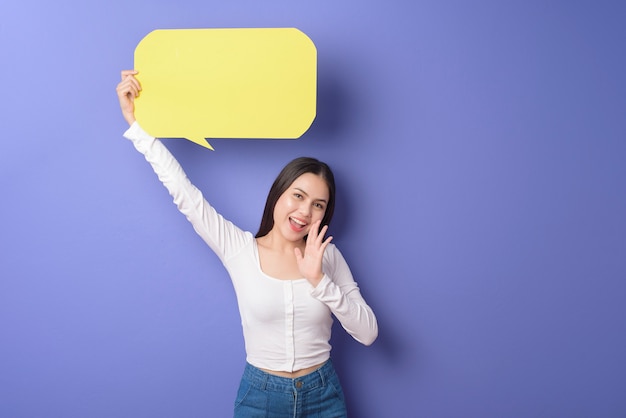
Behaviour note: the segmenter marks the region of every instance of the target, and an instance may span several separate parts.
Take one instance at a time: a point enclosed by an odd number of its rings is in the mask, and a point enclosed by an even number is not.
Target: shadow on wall
[[[331,357],[340,377],[345,394],[349,416],[370,416],[372,411],[366,411],[361,403],[362,393],[358,393],[359,382],[354,381],[360,376],[373,376],[373,373],[350,373],[352,369],[367,368],[367,364],[382,364],[392,370],[405,369],[419,361],[419,354],[403,341],[402,334],[394,325],[398,322],[386,316],[382,309],[376,308],[384,306],[383,300],[379,301],[365,287],[362,291],[366,300],[376,314],[379,327],[379,336],[372,346],[366,347],[355,341],[341,326],[339,322],[335,320],[331,339],[332,351]],[[332,148],[334,143],[340,142],[350,129],[353,123],[363,123],[354,115],[357,111],[350,101],[357,94],[352,94],[338,76],[333,76],[331,71],[322,70],[318,76],[317,117],[307,135],[319,142]],[[350,236],[352,225],[350,215],[354,209],[353,188],[348,187],[350,175],[342,172],[341,161],[329,162],[335,174],[337,185],[337,207],[331,226],[331,234],[337,237]],[[347,260],[357,282],[359,277],[368,276],[367,272],[359,272],[358,259],[352,262]],[[377,361],[362,361],[368,358],[373,359],[375,356]],[[379,382],[386,385],[392,382]]]
[[[351,110],[345,84],[341,82],[339,78],[321,70],[318,79],[317,106],[317,115],[311,127],[305,136],[310,138],[322,147],[333,150],[335,144],[341,141],[349,125],[348,116]],[[351,199],[349,187],[346,181],[347,177],[343,175],[341,161],[332,158],[336,155],[333,151],[331,158],[323,158],[331,167],[335,176],[337,192],[336,199],[336,208],[330,230],[330,234],[338,237],[346,235],[349,224],[347,215],[350,211],[350,203]]]
[[[331,341],[333,362],[341,380],[346,400],[348,411],[350,416],[360,417],[371,416],[372,411],[365,411],[361,401],[363,395],[358,388],[362,385],[354,380],[361,376],[372,377],[376,375],[380,376],[379,371],[367,371],[368,364],[379,364],[388,369],[392,375],[395,370],[406,369],[412,367],[419,362],[420,354],[403,342],[401,333],[396,332],[393,321],[384,315],[383,310],[376,308],[383,305],[376,303],[375,297],[365,294],[366,299],[376,314],[379,327],[379,335],[376,341],[369,347],[363,346],[345,332],[337,320],[334,324]],[[393,385],[393,381],[376,383],[384,386]],[[350,370],[356,370],[362,368],[366,371],[359,373],[351,373]]]
[[[318,75],[316,117],[311,127],[305,135],[315,137],[317,142],[336,141],[342,134],[347,124],[347,117],[350,108],[347,94],[344,84],[330,74],[320,71]]]

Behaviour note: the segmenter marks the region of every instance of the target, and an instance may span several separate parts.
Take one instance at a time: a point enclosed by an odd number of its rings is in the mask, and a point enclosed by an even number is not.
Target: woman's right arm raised
[[[131,140],[136,149],[142,153],[172,197],[180,212],[184,214],[198,234],[222,260],[248,240],[247,234],[222,217],[204,198],[202,192],[193,185],[176,159],[161,142],[144,131],[135,120],[134,111],[134,100],[141,92],[141,85],[135,76],[137,72],[133,70],[125,70],[121,72],[122,78],[116,89],[124,119],[129,123],[130,127],[124,134],[127,139]]]

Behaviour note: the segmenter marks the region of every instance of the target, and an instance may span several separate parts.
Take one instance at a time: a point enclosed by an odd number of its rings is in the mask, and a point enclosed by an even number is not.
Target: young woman
[[[141,129],[134,117],[134,100],[140,93],[141,87],[134,70],[122,71],[122,80],[116,88],[123,115],[130,127],[124,134],[144,156],[169,192],[178,208],[188,219],[196,231],[220,259],[229,273],[236,293],[243,330],[247,360],[235,403],[235,417],[346,417],[346,411],[343,393],[330,358],[330,339],[333,316],[339,320],[344,329],[358,341],[366,345],[371,345],[378,335],[377,321],[374,314],[362,297],[347,264],[338,249],[325,236],[334,211],[335,189],[333,174],[326,164],[311,158],[299,158],[289,163],[280,173],[270,190],[259,230],[255,236],[238,228],[215,211],[188,178],[180,165],[162,143]]]

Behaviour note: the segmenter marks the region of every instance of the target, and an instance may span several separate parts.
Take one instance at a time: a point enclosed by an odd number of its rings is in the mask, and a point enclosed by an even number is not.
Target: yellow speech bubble
[[[141,40],[135,50],[134,61],[143,90],[135,102],[135,116],[142,127],[152,136],[164,138],[185,138],[205,147],[213,149],[205,138],[259,138],[292,139],[299,138],[311,126],[316,114],[316,99],[317,55],[315,45],[304,33],[294,28],[240,29],[182,29],[154,30]]]

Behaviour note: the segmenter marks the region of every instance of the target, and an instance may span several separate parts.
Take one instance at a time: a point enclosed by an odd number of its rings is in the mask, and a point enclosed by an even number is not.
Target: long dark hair
[[[329,192],[329,200],[326,207],[325,213],[320,226],[329,225],[334,212],[335,200],[335,185],[334,176],[329,166],[325,163],[314,158],[306,157],[300,157],[293,160],[286,165],[279,174],[270,189],[266,202],[259,229],[256,235],[256,239],[262,237],[268,234],[274,226],[274,220],[273,216],[276,203],[280,197],[298,177],[306,173],[311,173],[320,176],[326,182]]]

